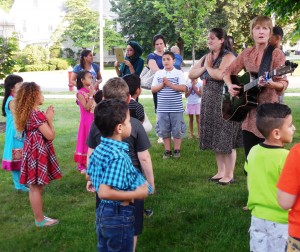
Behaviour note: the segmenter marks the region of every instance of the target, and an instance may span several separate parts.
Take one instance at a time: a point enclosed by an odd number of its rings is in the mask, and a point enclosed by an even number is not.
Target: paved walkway
[[[33,81],[37,83],[42,87],[42,91],[61,92],[65,91],[69,91],[68,82],[68,71],[64,70],[60,70],[58,71],[33,72],[29,72],[17,73],[17,74],[23,77],[24,81]],[[300,76],[294,76],[288,75],[289,83],[289,88],[300,88]],[[104,70],[102,74],[103,82],[104,83],[109,79],[117,76],[115,70]],[[187,78],[189,66],[183,68],[186,79]]]

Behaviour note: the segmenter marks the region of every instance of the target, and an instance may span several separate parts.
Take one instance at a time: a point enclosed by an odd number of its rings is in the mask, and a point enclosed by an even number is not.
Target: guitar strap
[[[259,77],[265,75],[265,72],[269,72],[272,60],[272,54],[275,48],[274,46],[268,45],[264,52],[261,62],[258,74]]]

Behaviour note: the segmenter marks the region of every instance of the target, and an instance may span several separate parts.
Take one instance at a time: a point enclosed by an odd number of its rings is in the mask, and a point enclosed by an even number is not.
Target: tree
[[[175,32],[175,28],[173,24],[155,8],[154,9],[153,1],[142,0],[117,0],[113,1],[111,0],[112,10],[118,14],[117,22],[121,25],[121,34],[128,40],[133,39],[140,43],[143,47],[146,55],[147,54],[154,50],[152,44],[152,39],[154,35],[159,33],[165,36],[168,44],[170,45],[174,44],[180,35]],[[160,0],[161,2],[165,1]]]
[[[175,30],[180,36],[183,40],[186,47],[192,49],[192,57],[194,63],[195,57],[195,48],[199,49],[199,42],[204,40],[204,36],[200,36],[207,33],[207,32],[204,20],[207,15],[212,9],[214,7],[215,1],[209,1],[187,0],[166,0],[162,2],[154,1],[154,6],[171,22],[175,25]]]
[[[14,57],[19,48],[18,45],[18,40],[15,36],[7,38],[1,37],[0,38],[0,79],[4,79],[8,74],[11,74],[16,63],[14,59]]]
[[[253,41],[250,35],[250,21],[258,14],[256,13],[261,13],[264,8],[264,4],[257,5],[256,8],[253,8],[253,0],[219,0],[214,11],[210,13],[208,17],[205,22],[206,22],[208,29],[216,27],[220,27],[226,30],[228,35],[233,35],[235,42],[235,48],[238,52],[243,48],[243,44],[252,45]]]
[[[125,47],[125,43],[124,39],[121,35],[121,34],[116,32],[116,25],[114,21],[109,20],[105,20],[105,25],[103,33],[104,39],[104,47],[106,50],[110,50],[114,47],[119,47],[123,48]]]
[[[8,12],[12,6],[14,2],[14,0],[0,0],[0,9],[1,7],[4,11]]]
[[[97,43],[98,45],[99,37],[99,25],[98,23],[99,13],[90,9],[88,5],[87,1],[79,0],[69,0],[65,1],[66,15],[64,19],[65,28],[63,32],[63,36],[65,39],[69,37],[73,42],[74,46],[81,48],[92,48]]]
[[[266,3],[266,9],[265,7],[264,13],[268,15],[273,15],[274,13],[276,19],[283,27],[286,26],[290,29],[288,29],[288,34],[284,35],[289,38],[294,42],[300,39],[300,1],[298,0],[286,0],[282,1],[272,0],[253,0],[256,6],[262,2]]]
[[[81,48],[90,48],[95,52],[99,47],[99,12],[90,9],[88,5],[89,1],[85,0],[67,0],[65,4],[66,14],[61,24],[57,28],[55,32],[52,35],[51,39],[54,44],[59,44],[65,40],[69,38],[73,41],[73,46]],[[115,24],[111,21],[107,20],[105,23],[104,34],[104,40],[105,48],[108,50],[114,47],[118,47],[124,43],[124,39],[122,38],[120,34],[115,31]]]

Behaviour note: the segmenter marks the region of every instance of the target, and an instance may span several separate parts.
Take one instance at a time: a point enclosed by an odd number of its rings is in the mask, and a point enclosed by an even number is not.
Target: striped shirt
[[[184,110],[182,100],[182,93],[174,90],[171,88],[166,86],[160,90],[157,94],[157,112],[184,112]],[[157,71],[155,74],[152,84],[152,86],[160,85],[163,81],[163,77],[167,77],[167,78],[172,84],[179,85],[185,85],[185,78],[183,72],[174,68],[170,71],[166,71],[165,69]]]
[[[128,108],[130,112],[130,116],[135,118],[142,122],[144,121],[145,117],[145,115],[143,105],[142,105],[138,102],[132,98],[131,99],[129,105],[128,103]]]
[[[104,184],[110,186],[115,190],[132,191],[147,182],[139,171],[133,166],[130,158],[128,154],[129,148],[127,143],[118,141],[108,138],[101,137],[101,144],[96,147],[90,158],[90,162],[86,173],[90,176],[94,188],[98,191],[100,184]],[[122,203],[119,201],[103,200],[103,202],[117,204]],[[149,194],[153,192],[152,188],[149,184],[148,189]]]

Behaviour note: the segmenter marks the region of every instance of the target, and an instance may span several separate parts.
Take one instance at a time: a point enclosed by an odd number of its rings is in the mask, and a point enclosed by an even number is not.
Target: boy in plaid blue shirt
[[[97,245],[98,251],[133,251],[134,221],[134,208],[131,204],[132,199],[142,199],[146,197],[152,192],[152,188],[147,184],[143,176],[134,167],[128,154],[128,144],[121,141],[130,135],[131,130],[130,118],[127,103],[113,99],[111,100],[105,100],[96,106],[94,113],[95,117],[95,123],[102,133],[101,144],[97,146],[90,158],[90,163],[87,173],[90,177],[93,185],[96,190],[98,189],[98,196],[102,199],[96,214],[96,228],[98,243]]]

